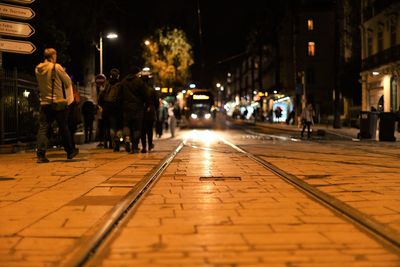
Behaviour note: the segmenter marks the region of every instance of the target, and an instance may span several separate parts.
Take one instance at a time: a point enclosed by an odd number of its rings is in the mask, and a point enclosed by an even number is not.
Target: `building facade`
[[[361,28],[362,42],[362,70],[360,75],[362,84],[362,111],[370,111],[376,109],[380,111],[390,112],[399,110],[400,96],[400,85],[399,81],[400,69],[400,2],[395,0],[362,0],[361,4],[362,8]]]

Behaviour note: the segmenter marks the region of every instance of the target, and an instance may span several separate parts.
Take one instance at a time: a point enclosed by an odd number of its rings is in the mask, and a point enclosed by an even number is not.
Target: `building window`
[[[382,51],[383,49],[383,30],[379,30],[377,33],[378,50],[378,52]]]
[[[315,42],[308,42],[308,56],[315,56]]]
[[[314,20],[312,19],[308,19],[307,22],[307,27],[309,31],[313,31],[314,29]]]

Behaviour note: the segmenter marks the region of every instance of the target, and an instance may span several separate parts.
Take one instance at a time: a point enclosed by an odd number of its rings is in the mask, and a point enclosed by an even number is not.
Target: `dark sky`
[[[115,67],[120,68],[124,74],[128,71],[131,65],[140,64],[140,51],[143,40],[158,28],[164,26],[177,27],[185,31],[189,40],[192,44],[196,62],[192,68],[194,79],[200,78],[200,57],[202,53],[206,68],[205,80],[211,80],[218,61],[242,52],[245,48],[247,36],[254,26],[264,23],[273,16],[279,14],[278,4],[268,1],[251,0],[243,1],[232,1],[222,0],[218,1],[200,0],[201,15],[203,36],[203,49],[201,54],[199,38],[199,27],[197,13],[197,0],[162,0],[144,1],[122,0],[67,0],[63,1],[47,0],[37,0],[31,6],[37,13],[36,18],[30,22],[36,28],[36,33],[32,40],[39,50],[32,56],[21,56],[9,54],[5,58],[5,65],[9,68],[24,61],[28,62],[25,66],[30,67],[40,61],[42,51],[45,46],[61,46],[52,40],[48,33],[50,25],[54,24],[55,28],[65,33],[66,40],[69,42],[66,53],[70,56],[70,61],[64,65],[79,76],[80,68],[76,65],[81,65],[82,60],[88,53],[88,49],[96,50],[92,44],[100,31],[106,32],[112,30],[119,33],[119,39],[112,42],[108,40],[104,43],[104,60],[105,70]]]

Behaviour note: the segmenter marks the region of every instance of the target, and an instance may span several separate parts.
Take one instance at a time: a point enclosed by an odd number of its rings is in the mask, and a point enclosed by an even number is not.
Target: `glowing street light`
[[[103,35],[104,34],[100,33],[99,47],[96,46],[99,51],[100,55],[100,74],[103,74]],[[118,35],[116,33],[110,32],[112,33],[108,33],[106,36],[107,39],[114,39],[118,38]]]
[[[145,40],[144,43],[147,47],[148,46],[150,45],[150,41],[149,40]]]
[[[219,84],[218,82],[216,85],[217,88],[220,88],[221,86],[220,82]]]

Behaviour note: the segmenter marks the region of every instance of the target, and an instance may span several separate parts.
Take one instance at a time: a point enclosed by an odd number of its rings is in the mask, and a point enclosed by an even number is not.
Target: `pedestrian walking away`
[[[123,119],[123,133],[125,145],[125,149],[128,153],[132,151],[134,153],[138,153],[139,149],[138,145],[141,137],[141,133],[144,113],[146,104],[148,105],[149,99],[147,91],[147,86],[141,78],[136,74],[131,73],[126,76],[118,85],[119,102],[122,103]]]
[[[301,115],[301,119],[303,126],[301,133],[301,137],[304,137],[304,132],[307,126],[307,137],[310,138],[311,136],[311,125],[315,124],[314,123],[313,116],[314,118],[315,114],[313,107],[311,103],[309,103],[303,111]]]
[[[57,59],[57,53],[55,49],[51,48],[47,48],[44,52],[44,62],[37,65],[35,69],[35,72],[38,83],[40,98],[40,106],[39,127],[37,137],[37,163],[45,163],[49,162],[46,156],[46,151],[48,147],[48,133],[53,121],[56,120],[58,125],[61,136],[63,147],[67,154],[67,159],[71,159],[76,156],[79,152],[73,144],[67,122],[68,116],[68,105],[66,89],[68,90],[72,90],[71,82],[70,78],[62,66],[56,63]],[[67,94],[73,95],[72,91]]]
[[[151,86],[151,74],[147,72],[143,72],[140,76],[147,86],[147,94],[149,98],[149,102],[145,105],[145,111],[143,119],[141,139],[142,147],[141,153],[145,153],[154,149],[153,138],[153,130],[155,121],[157,121],[159,105],[158,97],[154,87]],[[147,145],[145,144],[147,140]]]
[[[104,144],[105,148],[112,148],[116,151],[119,151],[119,138],[117,137],[117,133],[118,129],[122,127],[122,114],[121,105],[119,97],[119,89],[118,85],[120,73],[118,69],[114,68],[110,72],[109,78],[106,82],[104,89],[100,94],[99,99],[99,104],[102,108],[102,125],[103,129],[102,134],[100,137]]]

